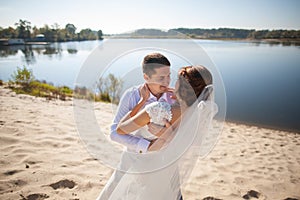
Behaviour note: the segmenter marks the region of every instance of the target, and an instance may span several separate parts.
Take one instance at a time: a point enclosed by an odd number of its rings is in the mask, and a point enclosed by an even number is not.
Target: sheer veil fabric
[[[180,124],[177,129],[173,131],[174,137],[168,145],[162,149],[156,152],[149,152],[145,154],[137,154],[133,152],[124,152],[117,170],[115,171],[98,198],[98,200],[150,200],[154,199],[159,200],[163,200],[167,199],[174,200],[180,199],[181,195],[181,189],[185,186],[198,159],[207,155],[213,148],[216,143],[223,124],[213,118],[219,110],[214,100],[213,89],[213,85],[208,85],[202,92],[197,101],[184,112]]]

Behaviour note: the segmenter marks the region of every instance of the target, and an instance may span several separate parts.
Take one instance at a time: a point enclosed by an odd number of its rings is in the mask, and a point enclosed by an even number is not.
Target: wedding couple
[[[120,199],[133,200],[178,200],[183,199],[180,188],[181,176],[182,172],[179,170],[178,161],[180,157],[193,143],[201,138],[197,132],[198,128],[197,121],[199,114],[194,112],[200,105],[199,101],[204,102],[211,96],[212,75],[204,66],[189,66],[180,68],[178,72],[178,79],[174,89],[169,88],[170,78],[170,62],[165,56],[159,53],[152,53],[145,56],[142,63],[143,73],[145,83],[139,86],[132,87],[125,92],[121,98],[115,118],[111,128],[111,140],[121,144],[127,147],[127,151],[123,153],[119,166],[114,172],[106,185],[97,199],[100,200],[116,200]]]

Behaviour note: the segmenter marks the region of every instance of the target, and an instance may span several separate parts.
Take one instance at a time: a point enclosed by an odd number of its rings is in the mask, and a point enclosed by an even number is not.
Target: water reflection
[[[74,42],[62,43],[52,43],[44,45],[35,45],[37,44],[29,45],[18,45],[4,46],[0,45],[0,58],[6,58],[10,56],[16,56],[20,51],[22,54],[22,59],[27,65],[31,65],[36,63],[36,55],[45,55],[51,59],[54,58],[62,59],[64,50],[69,54],[73,55],[78,53],[79,50],[86,50],[81,48],[85,45],[89,48],[88,50],[92,50],[94,46],[97,46],[98,44],[91,45],[90,41],[87,42],[83,42],[79,43]],[[253,46],[269,45],[270,46],[300,46],[300,41],[291,41],[285,40],[287,41],[271,40],[258,40],[256,41],[236,41],[239,42],[244,42],[249,44]],[[231,44],[233,42],[227,41]],[[198,40],[201,42],[203,40]]]
[[[11,55],[13,56],[17,54],[19,49],[20,49],[21,46],[1,46],[0,44],[0,57],[4,57],[5,58]]]
[[[36,59],[33,52],[32,46],[24,45],[23,47],[25,48],[20,49],[21,51],[24,55],[24,57],[22,57],[22,61],[23,59],[26,63],[26,64],[30,65],[28,64],[32,64],[36,63]]]
[[[67,49],[68,53],[71,54],[75,54],[79,51],[76,49]]]
[[[52,59],[55,55],[55,57],[61,59],[63,55],[63,49],[60,43],[51,43],[53,44],[41,45],[21,45],[1,46],[0,44],[0,57],[2,58],[6,58],[10,56],[16,56],[20,51],[21,55],[22,62],[23,60],[27,65],[31,65],[36,63],[36,56],[41,55],[45,55]],[[73,46],[68,47],[66,51],[69,54],[77,54],[78,50],[77,51],[76,46],[72,45]]]
[[[300,46],[300,41],[293,40],[289,41],[291,40],[282,40],[284,41],[279,40],[265,39],[267,40],[263,40],[251,41],[249,42],[252,44],[256,46],[264,45],[275,46]],[[245,41],[248,43],[249,41]]]

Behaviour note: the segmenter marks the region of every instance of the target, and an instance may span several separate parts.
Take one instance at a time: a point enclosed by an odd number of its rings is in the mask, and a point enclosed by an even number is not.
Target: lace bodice
[[[172,117],[171,107],[169,103],[165,102],[154,102],[150,104],[145,106],[147,112],[150,118],[150,122],[152,122],[159,125],[164,126],[165,124],[164,119],[171,121]]]

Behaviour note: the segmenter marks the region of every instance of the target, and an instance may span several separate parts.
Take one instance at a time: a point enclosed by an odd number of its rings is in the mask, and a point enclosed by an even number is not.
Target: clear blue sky
[[[90,28],[93,30],[97,30],[101,29],[104,33],[121,33],[141,28],[157,28],[164,29],[184,27],[189,28],[217,28],[221,27],[255,29],[259,30],[264,29],[300,29],[300,0],[196,0],[106,0],[80,0],[76,1],[66,0],[1,0],[0,5],[0,26],[4,28],[12,26],[21,19],[23,19],[31,22],[33,26],[41,27],[45,24],[52,25],[57,22],[62,29],[67,23],[73,23],[79,31],[84,28]]]

